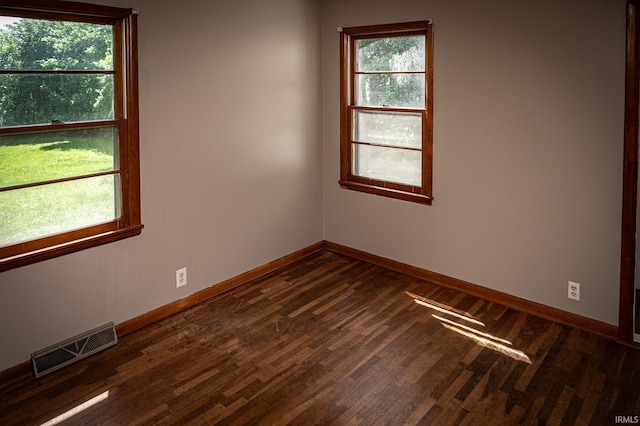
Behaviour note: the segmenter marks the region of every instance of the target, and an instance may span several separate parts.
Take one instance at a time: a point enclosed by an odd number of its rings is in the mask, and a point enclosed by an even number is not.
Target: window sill
[[[342,188],[383,196],[426,205],[432,205],[433,197],[422,194],[408,192],[390,188],[370,185],[348,181],[340,180],[339,183]]]
[[[0,272],[24,266],[41,261],[80,251],[89,248],[132,237],[142,233],[143,224],[133,226],[88,237],[79,239],[38,250],[32,251],[1,259],[0,260]]]

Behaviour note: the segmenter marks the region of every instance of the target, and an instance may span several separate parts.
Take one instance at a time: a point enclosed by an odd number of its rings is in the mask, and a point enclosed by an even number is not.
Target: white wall
[[[141,236],[0,274],[0,371],[30,359],[29,353],[112,320],[117,324],[322,240],[321,41],[319,4],[314,0],[239,0],[231,2],[205,2],[193,0],[103,0],[104,4],[139,8],[142,212],[145,228]],[[188,267],[188,286],[175,289],[175,269]]]
[[[415,0],[324,0],[323,9],[325,109],[325,239],[612,324],[618,321],[624,88],[625,2],[606,0],[479,0]],[[434,19],[435,44],[434,179],[434,204],[426,206],[373,196],[339,188],[339,38],[335,27],[342,27],[421,20]],[[582,302],[567,300],[567,280],[582,283]]]

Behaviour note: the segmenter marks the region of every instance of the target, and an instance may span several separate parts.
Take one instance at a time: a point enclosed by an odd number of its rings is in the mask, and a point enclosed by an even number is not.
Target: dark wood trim
[[[342,180],[338,182],[342,188],[344,188],[366,193],[384,196],[422,204],[431,205],[432,203],[432,198],[422,194],[409,192],[386,187],[377,186],[351,181],[344,181]]]
[[[123,217],[126,217],[130,224],[141,224],[140,170],[139,131],[139,94],[138,71],[138,14],[131,14],[124,20],[124,45],[128,47],[124,52],[128,55],[125,59],[126,68],[124,72],[124,93],[126,100],[124,107],[127,120],[125,130],[127,139],[126,152],[120,153],[125,157],[120,161],[125,161],[127,165],[126,172],[123,173],[123,191],[127,197],[123,207]]]
[[[493,302],[550,320],[597,334],[610,339],[616,339],[618,334],[617,327],[595,320],[530,301],[514,296],[431,271],[379,256],[331,242],[325,242],[325,249],[337,253],[370,263],[397,272],[453,289]]]
[[[62,243],[37,250],[35,250],[0,259],[0,272],[28,265],[37,262],[72,253],[89,248],[113,242],[138,235],[142,232],[143,225],[139,224],[134,226],[123,228],[108,232]]]
[[[19,8],[3,7],[1,3],[4,1],[0,0],[0,15],[33,19],[52,19],[54,20],[64,18],[64,20],[82,23],[86,23],[102,25],[109,25],[113,23],[114,17],[111,16],[105,17],[98,15],[90,15],[79,13],[53,12],[45,10],[40,10],[24,8]],[[119,17],[115,17],[115,19],[120,19]]]
[[[640,82],[639,41],[640,36],[637,16],[638,10],[633,1],[627,4],[625,96],[624,148],[622,222],[619,319],[619,339],[630,342],[633,338],[633,325],[635,274],[636,240],[637,191],[638,171],[638,142]]]
[[[117,175],[120,172],[117,170],[108,170],[110,171],[92,173],[83,175],[77,175],[69,177],[60,178],[43,181],[39,181],[35,183],[28,183],[5,187],[0,187],[0,192],[4,192],[22,189],[37,187],[50,184],[63,183],[93,178],[103,176]]]
[[[422,187],[396,183],[376,179],[367,177],[351,175],[349,181],[353,183],[358,184],[395,190],[415,194],[422,194]],[[361,143],[353,143],[352,146],[358,145]]]
[[[427,29],[431,25],[430,21],[416,21],[414,22],[388,24],[354,27],[344,28],[343,30],[347,35],[354,36],[370,36],[375,37],[376,34],[383,33],[389,34],[394,33],[399,33],[411,35],[416,34]]]
[[[367,142],[355,141],[355,139],[352,143],[353,145],[357,145],[378,148],[384,148],[395,149],[401,151],[422,152],[421,148],[410,147],[408,146],[397,146],[382,144],[381,143]]]
[[[123,57],[125,51],[128,50],[128,40],[125,40],[124,33],[124,24],[122,19],[116,21],[112,24],[113,62],[113,68],[114,74],[113,79],[114,89],[114,96],[113,100],[114,106],[114,117],[117,119],[126,120],[127,117],[124,111],[124,106],[128,100],[128,96],[124,92],[124,71],[128,64],[122,63],[128,59]]]
[[[350,124],[349,108],[351,90],[350,85],[349,73],[350,65],[350,37],[345,33],[341,31],[340,38],[340,47],[341,51],[340,60],[340,181],[347,181],[351,173],[350,166],[351,146],[349,142],[350,138],[349,132]]]
[[[426,28],[426,69],[427,75],[425,88],[426,112],[423,131],[423,172],[422,181],[423,194],[427,196],[431,205],[433,199],[433,151],[434,95],[433,91],[434,87],[434,52],[433,25],[428,24]]]
[[[348,107],[351,112],[357,109],[357,111],[389,113],[400,113],[420,114],[424,114],[426,110],[423,108],[396,107],[383,106],[352,105]],[[393,145],[383,145],[384,146],[395,146]],[[394,73],[397,74],[402,74],[400,73]]]
[[[323,242],[319,242],[261,266],[229,279],[193,294],[183,299],[179,300],[127,321],[116,326],[116,330],[119,336],[124,336],[144,327],[199,304],[211,298],[256,279],[323,250],[324,245]]]
[[[46,132],[63,131],[78,129],[83,129],[118,126],[125,121],[124,120],[118,119],[104,119],[106,120],[86,121],[51,123],[30,125],[26,126],[16,126],[0,128],[0,135],[18,135],[22,133]]]
[[[98,17],[117,18],[124,18],[131,13],[131,9],[102,5],[72,1],[48,0],[0,0],[0,8],[2,8],[40,12],[58,13],[73,14]]]

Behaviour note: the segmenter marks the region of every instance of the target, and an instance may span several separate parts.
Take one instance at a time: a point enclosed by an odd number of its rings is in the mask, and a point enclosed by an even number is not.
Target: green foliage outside
[[[0,75],[0,127],[51,123],[52,119],[66,122],[105,119],[113,118],[113,76],[102,72],[112,70],[112,26],[69,22],[23,19],[0,29],[0,69],[10,71],[91,71],[79,74],[19,73]],[[112,220],[116,217],[117,176],[108,175],[66,182],[0,192],[0,246]],[[113,128],[107,127],[97,129],[45,132],[0,136],[0,188],[113,170],[115,157]]]
[[[359,40],[357,46],[357,71],[374,72],[383,72],[378,74],[363,75],[359,77],[358,105],[381,106],[424,108],[424,96],[425,90],[423,74],[392,74],[396,72],[425,72],[425,36],[409,36]]]
[[[86,130],[48,132],[20,135],[0,136],[0,188],[64,178],[114,170],[114,146],[112,129],[108,127]]]
[[[113,118],[113,75],[99,73],[79,74],[6,74],[0,75],[0,127],[48,123],[54,120],[67,121],[77,121]],[[112,69],[112,26],[70,22],[23,19],[0,29],[0,70],[37,71],[108,71]]]

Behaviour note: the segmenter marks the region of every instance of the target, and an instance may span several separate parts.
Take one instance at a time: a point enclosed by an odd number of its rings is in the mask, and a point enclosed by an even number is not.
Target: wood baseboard
[[[217,284],[186,297],[119,324],[116,327],[117,335],[121,337],[199,304],[207,300],[251,281],[325,249],[337,253],[443,286],[450,288],[493,302],[553,321],[603,336],[610,339],[618,340],[618,328],[612,325],[544,305],[424,269],[331,242],[322,241]],[[27,361],[16,366],[0,372],[0,383],[9,383],[31,374],[31,363]]]
[[[117,336],[124,336],[144,327],[150,325],[170,316],[190,308],[207,300],[279,269],[313,254],[317,253],[323,250],[324,246],[324,242],[319,242],[261,266],[202,290],[187,297],[158,308],[145,314],[141,315],[116,326]]]
[[[324,250],[324,242],[319,242],[310,246],[224,281],[179,300],[153,310],[117,325],[116,330],[118,337],[121,337],[199,304],[211,298],[275,271],[292,263]],[[0,383],[8,384],[32,374],[31,363],[27,361],[0,372]]]
[[[618,328],[612,325],[521,298],[441,274],[393,260],[331,242],[324,241],[324,249],[344,255],[417,278],[450,288],[493,302],[553,321],[590,332],[611,339],[618,340]]]

